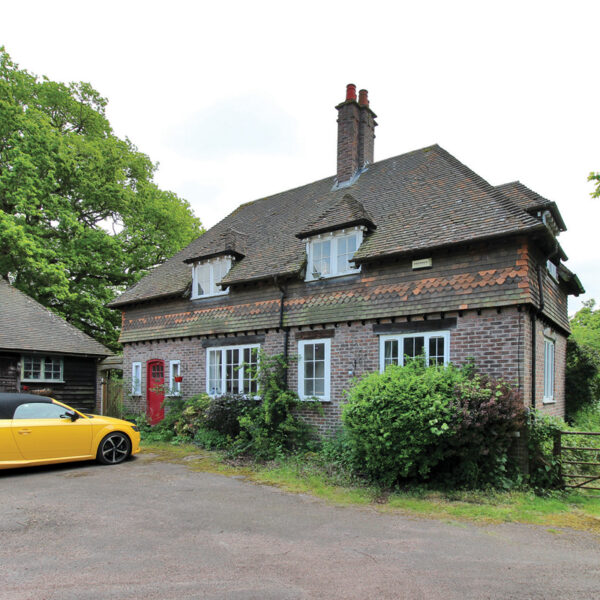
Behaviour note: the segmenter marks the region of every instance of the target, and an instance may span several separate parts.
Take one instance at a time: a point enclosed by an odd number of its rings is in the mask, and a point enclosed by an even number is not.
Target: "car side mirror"
[[[76,421],[79,417],[79,416],[76,412],[72,411],[66,411],[62,416],[61,414],[61,418],[69,418],[72,422]]]

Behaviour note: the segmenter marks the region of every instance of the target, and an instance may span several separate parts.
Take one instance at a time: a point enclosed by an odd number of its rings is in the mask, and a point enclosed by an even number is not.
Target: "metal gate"
[[[554,445],[554,456],[559,460],[561,480],[566,488],[573,488],[595,490],[600,490],[600,432],[585,432],[561,431],[556,434]]]

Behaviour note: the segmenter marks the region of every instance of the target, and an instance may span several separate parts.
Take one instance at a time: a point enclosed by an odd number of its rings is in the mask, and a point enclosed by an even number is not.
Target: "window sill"
[[[33,384],[38,383],[45,383],[64,384],[66,380],[40,379],[20,379],[21,383]]]
[[[330,398],[310,397],[300,397],[301,402],[310,402],[314,403],[315,402],[328,403],[332,402]]]
[[[544,397],[543,402],[544,405],[549,404],[556,404],[556,400],[552,398],[545,398]]]
[[[229,291],[228,290],[226,291],[213,294],[209,294],[200,296],[191,296],[190,299],[193,300],[198,300],[212,298],[228,295]]]
[[[327,280],[356,275],[360,274],[360,269],[355,270],[348,272],[330,275],[325,275],[318,278],[313,278],[303,280],[308,283],[311,282],[322,282]]]

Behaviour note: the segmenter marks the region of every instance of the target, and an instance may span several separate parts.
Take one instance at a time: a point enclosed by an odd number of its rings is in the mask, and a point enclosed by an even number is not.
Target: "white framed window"
[[[232,266],[232,258],[228,256],[222,256],[197,263],[193,265],[192,288],[192,299],[220,295],[228,293],[228,289],[222,289],[219,283],[226,275]]]
[[[171,360],[169,364],[169,381],[168,383],[169,395],[174,396],[181,396],[181,383],[182,379],[180,361],[178,360]]]
[[[217,396],[223,394],[241,394],[251,396],[256,396],[258,392],[257,370],[258,366],[258,352],[260,347],[257,343],[252,345],[229,346],[207,349],[206,363],[207,367],[206,386],[207,393],[212,396]]]
[[[558,282],[558,268],[556,264],[549,259],[548,259],[546,264],[547,270],[550,276],[557,282]]]
[[[555,402],[554,395],[555,365],[555,344],[554,340],[548,338],[544,338],[544,390],[543,403],[550,403]]]
[[[26,355],[23,355],[21,362],[21,380],[25,382],[63,382],[63,359],[58,357]]]
[[[360,268],[353,265],[350,261],[362,242],[363,236],[363,228],[357,227],[352,229],[331,232],[313,237],[307,243],[307,262],[306,281],[315,280],[360,272]]]
[[[380,369],[382,373],[389,364],[404,365],[406,358],[413,358],[424,356],[425,363],[429,366],[444,366],[449,363],[450,349],[450,333],[446,331],[436,331],[434,332],[380,335]]]
[[[298,394],[301,399],[308,399],[315,398],[319,400],[326,401],[330,401],[330,361],[331,341],[328,337],[328,339],[306,340],[299,341],[298,348],[299,359],[298,366]]]
[[[134,396],[141,396],[142,384],[141,380],[142,376],[142,366],[141,362],[132,362],[132,370],[131,393]]]

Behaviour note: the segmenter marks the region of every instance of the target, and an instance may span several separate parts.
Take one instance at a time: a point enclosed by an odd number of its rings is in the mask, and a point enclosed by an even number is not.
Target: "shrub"
[[[227,394],[210,400],[210,404],[205,412],[205,423],[206,427],[220,433],[234,438],[238,436],[240,432],[239,418],[245,414],[255,406],[255,401],[240,395]]]
[[[413,360],[403,367],[390,365],[383,373],[369,374],[353,386],[348,395],[348,402],[343,409],[343,422],[346,427],[355,462],[368,477],[390,486],[401,478],[420,476],[425,479],[430,472],[444,457],[442,440],[451,436],[452,407],[451,402],[455,386],[463,377],[459,370],[451,366],[444,368],[426,368],[421,360]]]
[[[232,441],[230,437],[212,429],[200,428],[197,431],[192,441],[200,447],[208,450],[219,449],[225,449],[230,445]]]
[[[281,355],[269,356],[260,352],[258,375],[261,401],[239,417],[240,433],[234,449],[235,452],[250,454],[261,460],[269,460],[288,452],[306,447],[312,436],[313,428],[293,411],[302,404],[297,395],[285,388],[286,363]]]
[[[191,441],[196,436],[197,432],[205,426],[205,415],[211,400],[207,394],[199,394],[189,398],[182,403],[178,403],[176,408],[171,408],[165,417],[164,421],[172,422],[174,433],[179,437]]]
[[[529,484],[535,488],[552,488],[560,485],[560,464],[553,454],[554,441],[557,433],[567,427],[562,419],[542,414],[538,411],[531,411],[527,418],[527,436],[529,456]]]
[[[593,405],[600,399],[600,352],[593,348],[580,344],[573,338],[568,338],[567,343],[567,354],[565,378],[566,411],[568,420],[572,421],[576,413],[582,408]]]
[[[483,375],[475,373],[470,377],[456,384],[451,404],[452,416],[449,425],[453,433],[447,440],[448,445],[443,464],[439,470],[439,475],[449,483],[474,487],[485,485],[492,485],[496,487],[509,487],[517,474],[517,466],[509,459],[509,450],[514,442],[516,434],[525,426],[526,413],[521,397],[508,383]]]

